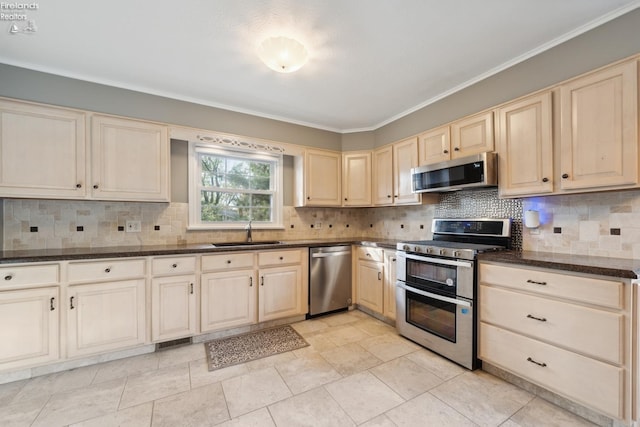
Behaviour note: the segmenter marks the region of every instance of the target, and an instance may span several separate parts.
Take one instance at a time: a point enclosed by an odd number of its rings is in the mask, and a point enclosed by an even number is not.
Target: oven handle
[[[459,261],[446,259],[425,257],[423,256],[418,256],[406,253],[398,254],[398,256],[403,256],[409,259],[437,264],[457,266],[469,268],[473,268],[473,264],[470,262]]]
[[[447,297],[420,290],[412,287],[407,286],[404,282],[398,281],[396,284],[396,286],[411,292],[430,298],[445,302],[467,307],[471,307],[472,305],[470,302],[463,300],[452,298]]]

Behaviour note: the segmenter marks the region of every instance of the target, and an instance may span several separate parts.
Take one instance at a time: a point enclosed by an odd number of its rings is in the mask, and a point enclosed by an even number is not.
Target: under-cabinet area
[[[66,362],[67,366],[53,369],[67,369],[74,366],[74,359],[85,365],[92,357],[130,351],[153,352],[153,344],[268,322],[286,322],[303,319],[308,310],[308,247],[283,249],[222,252],[198,254],[111,258],[0,265],[0,274],[4,279],[0,285],[0,323],[15,327],[3,327],[0,332],[3,345],[0,350],[0,375],[14,373],[19,378],[31,376],[30,368]]]
[[[632,305],[633,287],[629,279],[591,275],[509,264],[481,262],[479,266],[479,323],[478,356],[482,361],[602,414],[616,419],[633,420],[632,388],[638,379],[634,379],[633,348],[635,344]]]

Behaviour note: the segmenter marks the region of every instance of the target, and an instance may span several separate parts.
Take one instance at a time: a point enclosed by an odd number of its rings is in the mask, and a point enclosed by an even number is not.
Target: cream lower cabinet
[[[59,314],[60,310],[59,289],[56,285],[50,287],[4,291],[0,291],[0,343],[0,371],[57,361],[60,355],[59,330]]]
[[[356,268],[356,284],[357,304],[378,313],[383,314],[384,310],[384,285],[383,281],[384,269],[384,257],[383,250],[378,248],[365,247],[359,246],[356,251],[357,255]]]
[[[630,420],[631,372],[629,293],[630,285],[614,278],[578,276],[565,272],[480,262],[479,271],[479,358],[571,400],[575,401],[607,416],[622,420]]]
[[[201,332],[207,332],[253,324],[257,322],[257,298],[255,272],[252,268],[247,270],[211,273],[201,275]]]
[[[266,321],[275,319],[295,316],[304,314],[308,312],[308,289],[307,280],[303,279],[303,265],[306,272],[308,263],[308,250],[292,249],[294,250],[279,250],[262,252],[258,254],[258,261],[259,269],[258,273],[260,282],[258,300],[258,322]]]
[[[69,357],[88,355],[140,345],[145,343],[145,279],[136,279],[101,283],[70,286],[67,293],[67,352]]]
[[[395,321],[396,315],[396,269],[397,259],[395,250],[388,250],[384,249],[384,271],[383,312],[384,316]]]
[[[195,272],[196,266],[196,257],[157,257],[152,260],[151,303],[151,339],[155,342],[191,336],[197,333],[197,285]]]
[[[67,356],[72,357],[88,355],[142,345],[146,342],[146,259],[125,259],[118,259],[68,263],[67,272],[69,285],[67,289],[65,307],[67,322]]]

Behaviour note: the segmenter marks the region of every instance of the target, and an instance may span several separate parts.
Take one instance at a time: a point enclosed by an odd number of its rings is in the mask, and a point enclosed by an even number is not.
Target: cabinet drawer
[[[383,250],[379,248],[368,247],[362,246],[358,246],[357,249],[358,259],[369,260],[379,262],[383,262]]]
[[[254,253],[224,253],[226,254],[212,255],[207,255],[202,257],[202,271],[225,270],[233,270],[250,268],[254,268]]]
[[[121,280],[119,279],[142,277],[145,275],[145,259],[134,259],[132,260],[123,260],[97,261],[78,263],[70,263],[68,269],[68,279],[70,283]]]
[[[623,364],[622,344],[623,340],[624,318],[622,314],[609,312],[535,296],[484,286],[480,286],[480,320],[499,326],[585,354],[618,364]]]
[[[154,276],[161,275],[175,274],[194,273],[196,266],[196,257],[191,256],[189,257],[170,257],[154,258],[152,261],[152,273]]]
[[[302,255],[300,250],[283,250],[281,251],[270,251],[262,252],[258,253],[258,262],[260,266],[274,265],[289,264],[297,264],[301,263],[302,259]]]
[[[519,290],[523,290],[598,305],[615,308],[623,308],[623,283],[619,281],[585,277],[551,272],[544,270],[537,270],[518,267],[513,267],[480,263],[479,273],[480,283],[494,284]]]
[[[48,264],[50,265],[15,266],[0,267],[0,288],[21,286],[53,284],[59,282],[59,268],[58,264]]]
[[[479,357],[483,360],[503,368],[553,391],[561,394],[616,418],[624,418],[623,403],[624,369],[583,356],[481,322],[480,327],[480,342]],[[541,366],[533,362],[544,364]]]

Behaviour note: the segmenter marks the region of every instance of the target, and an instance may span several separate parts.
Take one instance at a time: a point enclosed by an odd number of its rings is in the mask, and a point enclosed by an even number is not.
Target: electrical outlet
[[[141,232],[141,221],[126,221],[126,225],[125,228],[126,232]]]
[[[322,223],[320,222],[315,222],[314,227],[316,229],[321,229],[322,227]]]

